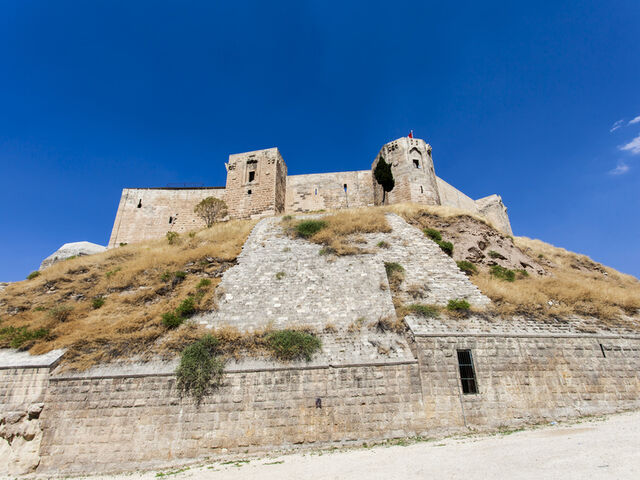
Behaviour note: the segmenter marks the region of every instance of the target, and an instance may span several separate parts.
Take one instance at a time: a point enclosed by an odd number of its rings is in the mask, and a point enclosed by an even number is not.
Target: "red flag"
[[[413,138],[413,130],[411,130],[408,136],[408,138]]]

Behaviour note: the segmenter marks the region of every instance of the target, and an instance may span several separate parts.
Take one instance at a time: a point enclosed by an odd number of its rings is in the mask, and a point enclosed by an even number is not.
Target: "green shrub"
[[[182,318],[187,317],[191,315],[196,312],[195,299],[191,296],[186,297],[175,310],[175,314]]]
[[[447,305],[447,309],[451,311],[467,311],[471,308],[469,302],[463,299],[455,299],[449,300],[449,301]]]
[[[165,327],[171,329],[177,328],[179,326],[183,323],[184,319],[175,313],[173,312],[167,312],[162,315],[162,322]]]
[[[327,222],[320,220],[306,220],[297,224],[295,228],[298,235],[305,238],[309,238],[327,226]]]
[[[28,328],[23,326],[24,327],[7,327],[0,330],[0,342],[7,342],[10,347],[15,349],[24,348],[30,346],[29,343],[36,339],[45,337],[49,334],[48,330],[43,328],[34,330],[28,330]]]
[[[217,387],[221,384],[224,368],[224,364],[216,355],[219,344],[219,340],[211,335],[207,335],[184,349],[181,355],[180,363],[176,370],[176,375],[177,379],[176,386],[178,390],[181,394],[188,394],[195,398],[198,404],[199,404],[204,396],[213,388]]]
[[[335,251],[333,248],[329,247],[322,247],[319,251],[319,255],[331,255],[335,253]]]
[[[175,271],[173,275],[175,279],[183,280],[186,278],[187,274],[186,272],[182,271]]]
[[[495,277],[512,283],[515,279],[515,273],[514,271],[498,265],[495,265],[491,267],[490,273]]]
[[[61,322],[68,320],[73,310],[73,306],[61,305],[48,310],[48,314],[55,320]]]
[[[282,220],[286,222],[287,221],[291,221],[293,217],[290,215],[286,215],[282,217]]]
[[[196,287],[198,289],[202,289],[211,285],[211,280],[207,278],[204,278],[200,280]]]
[[[98,309],[104,305],[105,301],[106,300],[102,297],[97,297],[92,300],[92,308],[94,309]]]
[[[278,281],[279,280],[283,279],[286,275],[286,273],[282,271],[275,273],[275,277]]]
[[[280,360],[288,361],[297,360],[304,358],[306,361],[310,361],[312,356],[321,346],[320,340],[315,336],[311,334],[294,330],[280,330],[268,334],[267,339],[267,346],[271,351],[274,357]]]
[[[390,248],[390,244],[388,242],[384,241],[381,241],[377,243],[377,247],[386,249]]]
[[[168,242],[169,245],[172,245],[177,244],[179,238],[179,234],[176,232],[170,231],[166,233],[166,238]]]
[[[404,273],[404,269],[399,263],[393,262],[386,262],[384,263],[387,276],[393,275],[391,274],[395,273]]]
[[[495,251],[491,250],[488,252],[488,256],[491,258],[496,259],[496,258],[501,259],[507,259],[503,255]]]
[[[517,272],[518,276],[518,278],[524,278],[529,277],[529,273],[524,269],[519,269],[514,271]]]
[[[464,261],[460,261],[456,262],[459,269],[465,273],[465,274],[470,275],[477,273],[477,268],[472,262],[462,260]]]
[[[453,252],[454,248],[454,246],[451,242],[445,241],[440,241],[436,242],[439,246],[447,255],[451,256]]]
[[[406,308],[411,312],[423,317],[432,318],[437,318],[439,315],[439,311],[438,307],[430,305],[416,304],[411,304]]]
[[[423,231],[425,235],[429,237],[431,239],[436,242],[438,242],[442,241],[442,237],[440,231],[430,228],[425,228]]]
[[[189,238],[193,239],[194,237],[195,239],[196,233],[195,231],[192,231],[188,232],[188,234]]]
[[[170,280],[173,276],[173,275],[171,272],[167,271],[161,275],[161,280],[165,282]]]
[[[38,306],[33,309],[35,311],[41,312],[39,311],[45,311],[47,310],[46,307],[42,306]]]
[[[129,244],[126,242],[120,242],[119,245],[120,247],[124,247],[125,246]]]
[[[31,280],[38,277],[41,273],[38,271],[33,271],[27,277],[26,276],[27,280]]]

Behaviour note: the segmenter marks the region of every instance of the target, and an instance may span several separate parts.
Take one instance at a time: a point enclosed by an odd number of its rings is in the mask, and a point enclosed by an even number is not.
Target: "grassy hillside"
[[[0,347],[28,349],[35,354],[66,347],[65,364],[79,369],[118,358],[131,357],[146,358],[158,355],[174,355],[203,334],[201,327],[182,322],[192,314],[215,308],[216,288],[224,271],[233,265],[256,221],[234,221],[215,225],[209,229],[179,236],[169,243],[168,239],[121,247],[101,254],[59,262],[32,279],[9,285],[0,295]],[[295,217],[283,216],[284,231],[324,246],[321,253],[328,255],[367,254],[360,246],[363,233],[390,231],[384,213],[392,211],[432,236],[436,230],[444,242],[453,243],[452,256],[475,284],[494,302],[485,313],[499,315],[524,314],[537,317],[565,317],[571,314],[599,317],[603,324],[624,324],[635,328],[639,323],[628,316],[640,314],[640,281],[600,265],[587,258],[536,240],[504,236],[484,220],[450,208],[404,204],[386,207],[330,212],[317,223],[300,226],[301,221]],[[237,354],[238,348],[264,350],[265,332],[247,336],[221,327],[216,334],[227,341],[227,353]]]

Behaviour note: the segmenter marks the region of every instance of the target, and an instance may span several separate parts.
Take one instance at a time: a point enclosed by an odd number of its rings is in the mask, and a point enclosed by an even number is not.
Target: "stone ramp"
[[[260,221],[249,236],[235,266],[226,271],[218,289],[219,309],[196,317],[196,321],[212,327],[230,326],[243,331],[254,331],[270,328],[308,327],[322,334],[323,352],[313,361],[322,363],[391,360],[407,360],[413,357],[403,336],[394,333],[377,331],[375,324],[381,317],[395,318],[395,311],[384,266],[384,262],[397,262],[405,268],[405,278],[400,293],[406,303],[444,304],[454,298],[464,298],[476,305],[483,305],[489,302],[456,266],[455,262],[421,232],[394,214],[388,214],[388,220],[393,232],[358,235],[367,241],[358,245],[372,253],[338,257],[320,254],[321,246],[302,239],[291,238],[283,232],[280,218],[268,218]],[[388,242],[389,248],[376,247],[380,241]],[[420,298],[414,298],[418,289]]]

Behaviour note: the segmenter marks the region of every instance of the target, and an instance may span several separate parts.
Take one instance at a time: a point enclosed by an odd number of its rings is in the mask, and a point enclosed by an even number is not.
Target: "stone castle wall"
[[[414,349],[418,359],[384,363],[334,364],[227,370],[222,386],[197,406],[192,399],[179,397],[171,370],[135,375],[113,371],[109,374],[76,376],[53,375],[48,380],[40,422],[42,431],[37,472],[42,474],[81,473],[156,467],[173,462],[201,459],[227,453],[255,453],[295,447],[316,447],[373,441],[417,435],[433,437],[467,430],[517,426],[525,423],[565,419],[581,415],[611,413],[640,407],[640,336],[615,334],[522,333],[510,331],[509,325],[492,323],[490,334],[458,331],[423,333],[417,327]],[[462,394],[457,359],[457,350],[471,349],[478,386],[478,394]],[[36,369],[26,369],[20,375],[0,376],[0,392],[21,388],[22,379],[43,373]]]
[[[357,207],[364,207],[373,205],[373,186],[371,170],[361,171],[300,175],[288,176],[286,191],[286,212],[291,213]]]
[[[181,233],[204,228],[206,223],[194,213],[194,207],[204,198],[213,197],[225,200],[225,188],[150,188],[148,189],[124,189],[121,197],[108,246],[110,248],[116,247],[121,243],[136,243],[151,239],[162,238],[169,230]]]
[[[198,202],[209,196],[222,199],[227,203],[230,218],[257,218],[278,214],[381,205],[383,198],[382,188],[374,179],[372,173],[381,157],[391,164],[396,186],[385,197],[385,204],[408,202],[429,205],[447,205],[485,216],[499,229],[510,236],[511,230],[506,209],[499,196],[493,195],[476,202],[436,176],[430,146],[420,139],[404,137],[383,145],[370,170],[287,176],[287,167],[277,148],[230,155],[227,167],[227,182],[225,188],[175,189],[124,189],[109,243],[110,249],[122,243],[135,243],[164,236],[169,231],[184,232],[204,227],[204,222],[192,212]]]

